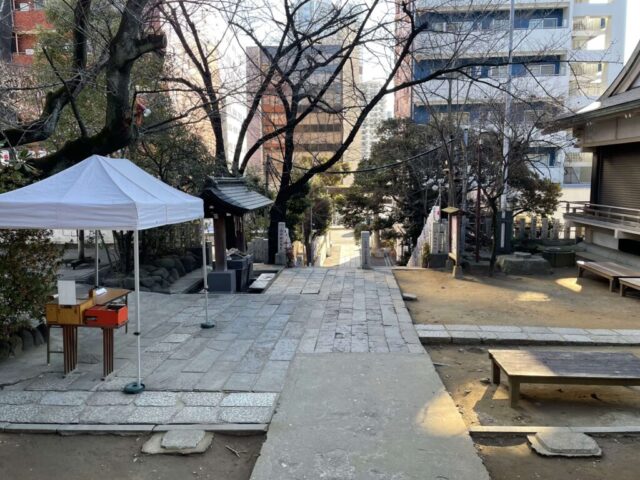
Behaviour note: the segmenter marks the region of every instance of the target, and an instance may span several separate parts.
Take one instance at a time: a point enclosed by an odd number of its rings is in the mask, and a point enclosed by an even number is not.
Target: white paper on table
[[[57,282],[58,292],[58,305],[74,305],[77,303],[76,294],[76,285],[74,280],[60,280]]]

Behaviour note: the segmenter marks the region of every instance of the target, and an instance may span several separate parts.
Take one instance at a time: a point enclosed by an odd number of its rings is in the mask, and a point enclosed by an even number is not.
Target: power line
[[[319,172],[322,174],[341,175],[345,175],[362,173],[366,173],[383,169],[395,167],[412,161],[423,156],[430,154],[451,143],[454,140],[449,140],[443,144],[426,151],[420,153],[408,158],[391,163],[375,167],[350,171],[331,171]],[[293,168],[307,172],[311,170],[308,168],[292,165]],[[269,160],[284,164],[284,161],[271,157]]]

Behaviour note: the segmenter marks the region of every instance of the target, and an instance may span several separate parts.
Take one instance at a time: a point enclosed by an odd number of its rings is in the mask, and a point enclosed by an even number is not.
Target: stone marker
[[[417,296],[415,294],[409,293],[403,293],[402,296],[403,300],[411,301],[415,301],[417,300]]]
[[[155,434],[142,446],[142,452],[146,454],[176,454],[185,455],[205,452],[212,443],[213,433],[195,429],[177,429]]]
[[[529,442],[532,449],[541,455],[546,456],[583,457],[602,456],[602,450],[594,440],[585,434],[560,430],[550,430],[527,436]]]

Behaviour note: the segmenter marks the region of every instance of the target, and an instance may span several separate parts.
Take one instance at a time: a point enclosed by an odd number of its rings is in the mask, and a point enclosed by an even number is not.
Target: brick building
[[[52,28],[45,19],[44,4],[43,0],[0,0],[0,60],[17,65],[32,65],[34,52],[37,42],[37,35],[39,30],[45,28]]]

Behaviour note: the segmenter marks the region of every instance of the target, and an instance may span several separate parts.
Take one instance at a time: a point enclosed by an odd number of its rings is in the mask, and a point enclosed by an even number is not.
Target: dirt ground
[[[264,435],[242,437],[225,435],[215,435],[211,446],[205,454],[185,456],[140,454],[140,450],[147,437],[125,436],[63,436],[43,434],[0,434],[0,478],[11,480],[103,480],[176,480],[199,479],[226,480],[245,480],[249,478],[264,439]],[[239,456],[229,450],[227,446],[238,452]]]
[[[612,436],[610,437],[595,437],[603,452],[603,456],[599,458],[566,459],[541,457],[530,450],[525,437],[481,439],[476,439],[476,446],[493,480],[602,480],[606,479],[619,480],[635,480],[639,479],[640,460],[638,453],[640,446],[640,437],[632,437]]]
[[[444,384],[455,402],[468,426],[483,425],[519,426],[524,425],[547,426],[617,426],[640,425],[640,387],[558,385],[542,385],[522,384],[519,405],[515,408],[509,407],[508,390],[503,378],[499,387],[488,382],[492,372],[486,348],[502,348],[506,347],[448,346],[432,346],[428,351]],[[630,352],[640,356],[640,348],[600,347],[588,351]],[[540,350],[579,350],[579,347],[539,347]]]
[[[450,273],[428,269],[410,270],[393,270],[402,292],[417,294],[417,301],[405,302],[415,323],[540,326],[623,329],[640,329],[640,296],[635,292],[622,299],[617,292],[608,292],[608,282],[585,274],[584,278],[577,279],[577,268],[562,268],[547,276],[507,276],[500,273],[493,277],[465,275],[464,280],[454,280]]]

